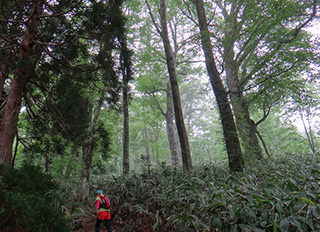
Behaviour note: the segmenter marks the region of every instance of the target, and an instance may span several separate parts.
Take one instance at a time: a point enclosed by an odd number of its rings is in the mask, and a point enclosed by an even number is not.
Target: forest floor
[[[134,220],[127,218],[127,215],[123,212],[119,214],[119,211],[116,218],[129,219],[127,220],[118,221],[116,220],[111,220],[111,223],[112,231],[115,232],[131,231],[138,232],[149,232],[153,231],[153,223],[146,217],[140,217],[143,215],[137,215],[139,218],[139,220]],[[74,228],[71,232],[83,232],[94,231],[95,226],[97,217],[96,213],[92,212],[86,212],[89,214],[76,218],[74,222]],[[107,232],[107,230],[104,223],[101,223],[100,230],[100,232]],[[141,218],[143,218],[146,220],[141,221]]]

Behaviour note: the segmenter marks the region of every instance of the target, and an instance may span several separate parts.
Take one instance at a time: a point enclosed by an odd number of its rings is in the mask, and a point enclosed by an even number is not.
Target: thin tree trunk
[[[99,117],[107,89],[107,80],[105,80],[102,90],[100,94],[100,97],[97,104],[94,104],[94,98],[95,100],[94,93],[95,91],[96,90],[92,89],[91,94],[91,100],[89,104],[88,103],[89,115],[93,115],[92,119],[89,123],[89,128],[87,129],[87,133],[85,137],[84,142],[82,146],[82,165],[83,163],[82,172],[82,200],[84,201],[88,199],[89,199],[90,187],[90,173],[94,148],[95,144],[94,138],[95,134],[94,129],[98,122]]]
[[[120,58],[123,83],[123,138],[123,174],[129,174],[130,170],[130,163],[129,148],[130,142],[129,121],[129,83],[132,74],[131,69],[131,63],[130,52],[127,46],[127,41],[125,37],[120,40],[121,46],[121,51]]]
[[[210,151],[208,147],[204,146],[204,149],[207,151],[210,162],[210,164],[214,164],[213,163],[212,157]]]
[[[169,145],[171,157],[172,165],[178,165],[179,163],[179,150],[177,138],[176,134],[177,134],[176,130],[177,130],[176,126],[174,123],[174,109],[173,105],[172,92],[171,88],[170,83],[167,83],[166,95],[167,107],[166,112],[161,108],[160,104],[157,99],[157,98],[153,93],[152,95],[157,104],[158,108],[163,116],[165,117],[166,123],[167,134]]]
[[[123,118],[124,116],[123,123],[123,174],[129,174],[130,170],[130,166],[129,147],[129,139],[130,141],[129,132],[129,118],[128,99],[128,81],[126,76],[124,72],[123,74],[123,80],[124,84],[123,91]]]
[[[114,165],[116,168],[117,171],[118,169],[118,158],[119,157],[115,156],[113,162],[114,160]]]
[[[193,0],[196,6],[201,36],[202,47],[205,55],[206,65],[211,84],[215,95],[219,110],[223,129],[226,144],[227,154],[228,152],[229,167],[231,172],[243,171],[244,165],[241,148],[233,116],[229,102],[227,92],[226,92],[216,66],[212,51],[212,47],[210,38],[210,34],[207,27],[207,23],[203,1],[201,0]]]
[[[315,149],[313,141],[312,135],[311,131],[312,132],[310,124],[310,121],[309,124],[309,132],[307,127],[308,126],[306,126],[304,118],[302,112],[300,112],[300,116],[304,127],[305,133],[307,137],[310,148],[314,156],[316,152],[315,153]]]
[[[312,150],[313,155],[317,154],[316,153],[316,150],[314,142],[314,138],[311,124],[310,119],[310,113],[308,109],[307,114],[308,112],[307,117],[307,119],[309,131],[310,142]]]
[[[257,129],[256,128],[256,133],[260,140],[263,145],[263,147],[268,157],[271,158],[271,156],[268,150],[268,148],[263,138]]]
[[[19,142],[19,137],[17,132],[16,136],[15,147],[13,155],[12,164],[12,169],[14,169],[16,156],[17,154]]]
[[[160,158],[159,146],[157,146],[159,139],[159,134],[161,134],[156,132],[158,131],[154,131],[154,142],[155,146],[153,146],[154,154],[153,152],[156,162],[155,160],[155,164],[157,162],[159,162]]]
[[[45,158],[45,173],[50,174],[51,170],[51,165],[50,150],[50,139],[48,134],[47,133],[45,137],[46,141],[46,145]]]
[[[148,135],[146,122],[145,115],[143,115],[144,122],[144,126],[143,137],[145,144],[146,160],[146,164],[149,165],[151,164],[150,154],[149,145]]]
[[[171,88],[169,82],[167,85],[167,111],[165,115],[166,119],[166,123],[167,133],[169,144],[171,156],[172,164],[174,165],[178,165],[179,163],[179,151],[177,142],[176,137],[176,132],[174,122],[174,111],[172,97],[172,93]]]
[[[176,63],[174,55],[173,50],[170,44],[167,27],[166,10],[166,5],[165,0],[160,0],[160,10],[161,32],[161,36],[164,46],[166,56],[167,66],[169,74],[174,106],[174,109],[179,138],[180,142],[182,159],[183,167],[184,172],[192,172],[192,162],[190,148],[186,129],[183,116],[181,103],[180,98],[179,88],[176,73]]]
[[[180,161],[179,160],[179,147],[177,139],[177,127],[174,123],[174,119],[175,115],[174,110],[174,104],[172,94],[172,89],[169,81],[167,84],[167,91],[166,89],[167,97],[167,108],[166,112],[164,112],[157,100],[157,99],[153,94],[153,96],[157,103],[160,111],[165,118],[166,119],[166,123],[167,133],[170,150],[172,165],[178,165]],[[150,15],[153,21],[154,26],[156,27],[160,35],[162,34],[161,30],[158,25],[154,19],[152,12],[147,0],[145,0],[147,5],[148,6]],[[176,56],[175,52],[171,52],[173,53],[174,67],[176,67]],[[176,50],[178,46],[175,38],[173,41]],[[172,36],[176,38],[175,34]]]

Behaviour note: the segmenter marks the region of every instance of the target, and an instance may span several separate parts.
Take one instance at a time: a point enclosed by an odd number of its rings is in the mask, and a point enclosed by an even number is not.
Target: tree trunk
[[[308,119],[309,126],[309,130],[307,127],[302,113],[300,110],[300,115],[303,125],[305,133],[307,137],[310,148],[314,156],[316,154],[316,150],[314,145],[312,131],[310,122]],[[309,115],[308,116],[309,118]]]
[[[174,109],[176,122],[180,142],[182,158],[183,168],[184,172],[192,172],[192,164],[190,148],[186,128],[184,122],[181,103],[178,83],[176,75],[176,64],[175,59],[172,48],[170,44],[167,27],[166,10],[166,5],[165,0],[160,0],[160,14],[161,20],[160,18],[161,24],[161,36],[164,46],[166,57],[167,66],[169,74],[172,92]]]
[[[149,165],[151,164],[150,152],[149,148],[149,144],[148,135],[146,122],[145,115],[143,115],[144,122],[144,126],[143,137],[145,144],[146,160],[146,164]]]
[[[178,165],[179,163],[179,151],[177,142],[176,137],[176,131],[174,123],[174,111],[172,97],[172,93],[171,88],[169,82],[167,85],[167,111],[165,116],[166,118],[166,126],[168,139],[170,150],[171,155],[172,165]]]
[[[204,146],[204,149],[207,151],[210,162],[210,164],[213,164],[213,162],[211,154],[209,148],[206,146]]]
[[[43,1],[39,0],[38,1],[34,1],[32,13],[28,19],[25,32],[23,41],[20,44],[20,48],[19,52],[20,66],[15,70],[10,89],[7,99],[3,116],[2,116],[0,128],[0,164],[4,164],[7,168],[11,166],[12,154],[12,149],[14,138],[16,134],[19,114],[21,107],[22,98],[24,90],[26,84],[30,78],[29,74],[31,69],[34,67],[32,60],[32,49],[34,45],[34,38],[37,34],[38,30],[38,25],[40,17],[42,10]],[[4,77],[0,77],[3,79]]]
[[[22,89],[25,85],[18,79],[23,78],[17,75],[13,78],[9,94],[7,100],[5,110],[1,121],[0,132],[0,163],[5,165],[7,167],[11,167],[12,153],[12,149],[14,138],[16,134],[17,128],[18,118],[21,106],[22,98]]]
[[[243,88],[239,85],[238,68],[235,61],[234,63],[234,53],[232,48],[226,49],[225,47],[225,59],[226,73],[227,83],[230,91],[230,95],[237,126],[244,150],[244,158],[249,161],[252,160],[253,157],[260,160],[263,159],[262,151],[257,137],[256,132],[255,126],[250,117],[249,112],[247,101],[244,99],[243,92]]]
[[[202,47],[205,55],[206,65],[211,84],[215,95],[219,110],[223,129],[226,144],[227,154],[228,152],[229,167],[231,172],[243,171],[244,165],[241,148],[233,116],[229,102],[227,92],[226,92],[216,66],[212,51],[212,47],[210,38],[210,34],[207,27],[207,23],[203,1],[201,0],[193,0],[196,6],[201,36]]]
[[[51,170],[51,165],[50,150],[50,138],[48,134],[47,133],[45,137],[46,143],[45,159],[45,172],[46,174],[50,174]]]
[[[13,155],[12,164],[12,169],[14,169],[15,165],[15,161],[18,150],[19,138],[18,133],[16,134],[15,147]]]
[[[154,144],[153,149],[154,152],[153,152],[155,159],[155,163],[159,162],[160,160],[160,155],[158,143],[159,141],[159,134],[161,134],[156,131],[155,130],[153,134],[154,136],[154,142],[155,146]]]
[[[92,160],[93,148],[91,143],[87,144],[82,146],[82,160],[83,164],[82,173],[82,201],[85,201],[89,199],[90,193],[90,171]]]
[[[4,95],[4,86],[5,82],[8,77],[8,69],[7,65],[3,64],[1,65],[0,66],[0,109],[2,108],[2,104],[3,104],[5,100]],[[8,56],[10,55],[9,53]]]
[[[125,74],[123,74],[123,80],[124,84],[123,91],[123,115],[124,119],[123,124],[123,174],[129,174],[130,170],[130,166],[129,147],[129,139],[130,141],[129,132],[129,118],[128,99],[128,81]]]
[[[256,133],[261,142],[266,153],[269,158],[271,158],[271,156],[269,152],[268,148],[263,138],[257,129],[256,127]]]

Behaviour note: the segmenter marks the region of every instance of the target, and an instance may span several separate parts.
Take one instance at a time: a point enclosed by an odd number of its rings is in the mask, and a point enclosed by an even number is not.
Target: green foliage
[[[278,114],[270,113],[270,114],[264,123],[259,124],[258,129],[263,137],[265,141],[268,146],[269,153],[272,155],[280,155],[286,153],[306,153],[310,151],[307,141],[292,124],[289,120]],[[259,111],[256,111],[256,114],[259,114]]]
[[[320,230],[319,173],[319,157],[304,155],[287,155],[258,163],[241,173],[230,174],[225,166],[209,166],[195,167],[192,174],[184,173],[178,168],[164,166],[160,168],[148,169],[140,175],[135,174],[126,176],[104,179],[108,194],[113,203],[113,211],[120,212],[127,211],[126,218],[122,218],[120,213],[114,215],[114,220],[119,221],[142,220],[143,217],[147,217],[157,231],[213,231],[217,230],[222,231],[316,231]]]
[[[1,201],[0,216],[0,229],[7,230],[11,228],[10,232],[18,228],[24,228],[25,231],[58,231],[65,232],[70,231],[67,225],[67,221],[62,211],[63,207],[63,201],[62,197],[64,194],[60,191],[58,187],[54,182],[51,176],[42,173],[38,167],[25,164],[21,169],[17,170],[13,169],[4,174],[3,180],[1,184],[0,201]]]
[[[84,93],[85,93],[85,89],[83,85],[74,81],[69,78],[61,78],[55,89],[57,96],[60,96],[60,99],[56,102],[56,106],[63,117],[63,119],[67,126],[60,129],[62,134],[68,134],[64,136],[74,139],[82,139],[85,134],[88,127],[89,115],[88,105],[89,105],[87,97]],[[58,121],[56,124],[57,130],[61,127]]]

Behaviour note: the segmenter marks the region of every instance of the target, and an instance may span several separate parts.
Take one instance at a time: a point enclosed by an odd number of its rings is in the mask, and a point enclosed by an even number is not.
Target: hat
[[[99,194],[103,194],[103,191],[101,190],[97,190],[98,195]]]

